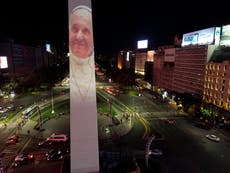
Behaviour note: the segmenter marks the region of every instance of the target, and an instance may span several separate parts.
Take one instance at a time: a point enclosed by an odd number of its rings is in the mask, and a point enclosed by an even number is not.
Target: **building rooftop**
[[[211,62],[221,62],[226,60],[230,60],[230,47],[217,47],[214,51],[210,59]]]

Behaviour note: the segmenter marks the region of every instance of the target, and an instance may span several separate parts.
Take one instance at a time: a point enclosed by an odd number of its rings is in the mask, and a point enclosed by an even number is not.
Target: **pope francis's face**
[[[92,21],[92,17],[91,12],[85,9],[80,9],[71,14],[70,19],[69,39],[70,50],[72,54],[80,58],[84,58],[83,59],[88,57],[92,54],[93,50],[93,38]]]

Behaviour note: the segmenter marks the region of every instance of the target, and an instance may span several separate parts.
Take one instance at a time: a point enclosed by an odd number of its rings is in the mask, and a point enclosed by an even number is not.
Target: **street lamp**
[[[155,138],[155,135],[152,135],[148,140],[146,144],[146,151],[145,155],[146,165],[148,168],[148,161],[149,157],[150,147],[152,142]]]
[[[43,126],[43,120],[42,115],[40,109],[40,108],[37,104],[37,110],[39,114],[39,130],[42,130]]]
[[[111,116],[111,107],[112,107],[111,103],[109,99],[107,99],[107,101],[109,105],[109,113]]]
[[[54,108],[53,95],[53,86],[51,89],[51,98],[52,96],[51,100],[52,108],[51,114],[54,114],[55,113]]]

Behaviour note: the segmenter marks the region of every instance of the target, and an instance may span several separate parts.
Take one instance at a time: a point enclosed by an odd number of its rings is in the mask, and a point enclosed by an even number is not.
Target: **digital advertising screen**
[[[7,57],[5,56],[0,56],[0,69],[4,69],[8,68],[8,66]]]
[[[182,43],[182,47],[186,46],[195,45],[207,45],[212,44],[214,43],[215,33],[215,27],[211,27],[211,28],[204,29],[197,31],[184,34],[183,33]]]
[[[140,49],[147,49],[148,47],[148,40],[139,40],[137,43],[137,48]]]
[[[223,46],[230,46],[230,25],[224,25],[226,26],[222,26],[222,28],[220,40],[220,45]]]
[[[220,39],[221,27],[216,27],[215,30],[215,45],[219,45],[220,43]]]
[[[50,53],[52,52],[51,49],[51,45],[50,44],[46,44],[46,51]]]

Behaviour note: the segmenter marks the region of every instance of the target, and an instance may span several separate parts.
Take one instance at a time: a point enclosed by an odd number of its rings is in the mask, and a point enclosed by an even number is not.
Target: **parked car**
[[[206,137],[207,138],[211,140],[216,142],[220,142],[220,138],[215,135],[211,134],[207,134]]]
[[[194,124],[195,126],[200,128],[208,130],[211,129],[211,125],[208,123],[207,123],[200,121],[196,121]]]

